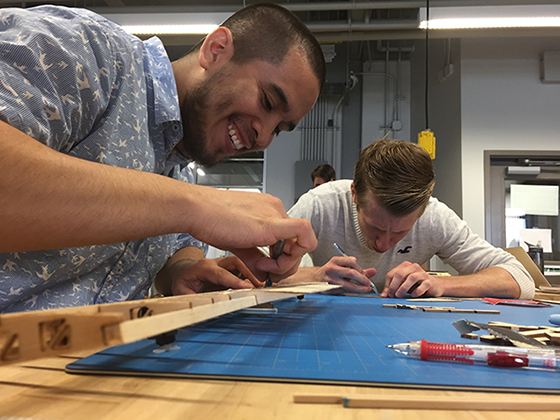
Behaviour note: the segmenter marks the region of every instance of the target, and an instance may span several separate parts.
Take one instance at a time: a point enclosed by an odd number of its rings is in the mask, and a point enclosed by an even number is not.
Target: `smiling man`
[[[306,26],[292,13],[274,4],[258,4],[239,10],[182,58],[171,63],[159,38],[143,41],[123,31],[119,26],[87,10],[43,5],[29,9],[3,8],[0,13],[0,191],[0,311],[19,311],[119,301],[143,297],[155,278],[169,290],[185,290],[175,281],[206,282],[210,277],[224,287],[260,286],[265,271],[283,277],[296,271],[302,255],[316,247],[316,240],[308,221],[288,218],[280,200],[265,194],[231,192],[194,185],[188,164],[192,160],[208,166],[232,155],[266,148],[278,132],[292,129],[314,105],[325,79],[325,65],[321,48]],[[200,241],[237,253],[245,262],[234,256],[193,266],[202,257]],[[286,240],[282,255],[276,260],[265,257],[257,247],[272,245],[281,239]],[[243,283],[237,273],[251,281]]]
[[[371,291],[370,278],[382,292],[381,297],[402,297],[411,290],[411,296],[439,296],[531,298],[534,294],[534,281],[519,262],[507,252],[494,247],[474,233],[451,209],[431,196],[435,182],[435,174],[431,159],[427,152],[417,144],[393,140],[381,140],[371,144],[363,150],[355,166],[354,179],[329,182],[314,189],[303,195],[288,213],[292,217],[302,217],[310,220],[318,240],[318,247],[308,255],[310,260],[296,274],[282,282],[325,281],[342,285],[347,291],[366,292]],[[421,266],[436,255],[458,271],[459,276],[431,276]],[[351,257],[341,256],[332,245],[337,244]]]
[[[185,140],[179,144],[179,149],[202,164],[211,165],[226,157],[250,151],[263,150],[269,145],[275,135],[282,131],[291,131],[315,103],[324,79],[324,60],[322,54],[302,23],[282,8],[272,5],[257,5],[238,12],[210,34],[186,56],[173,63],[184,126]]]

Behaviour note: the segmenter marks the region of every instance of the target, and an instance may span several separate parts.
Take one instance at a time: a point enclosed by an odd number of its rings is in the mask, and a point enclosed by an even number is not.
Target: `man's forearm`
[[[123,242],[172,233],[188,233],[197,239],[221,249],[244,248],[272,245],[280,239],[289,240],[300,255],[313,250],[317,242],[308,220],[288,218],[280,199],[267,194],[233,191],[224,191],[214,188],[191,184],[156,174],[101,164],[79,159],[53,150],[3,122],[0,122],[0,236],[0,253],[62,248]]]
[[[196,198],[195,186],[155,174],[105,165],[82,160],[53,150],[3,122],[0,123],[0,218],[3,222],[0,227],[0,252],[13,252],[121,242],[169,233],[188,231],[189,221],[189,200]]]
[[[519,298],[521,291],[519,285],[508,271],[500,267],[489,267],[474,274],[459,276],[441,277],[444,282],[445,286],[444,296],[475,297]]]

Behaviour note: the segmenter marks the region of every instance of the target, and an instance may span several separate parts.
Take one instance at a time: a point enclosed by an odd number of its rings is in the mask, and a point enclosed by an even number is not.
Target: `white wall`
[[[474,231],[484,238],[484,169],[483,155],[485,150],[560,150],[560,84],[543,84],[540,80],[539,66],[540,52],[552,50],[560,50],[559,38],[511,38],[477,39],[462,39],[461,50],[462,163],[463,217]]]
[[[287,211],[294,203],[295,195],[295,162],[301,159],[301,130],[297,128],[290,133],[282,132],[265,151],[264,192],[280,197]],[[356,139],[356,145],[363,148],[373,141],[382,138],[384,133],[382,127],[384,123],[384,96],[385,86],[384,61],[365,65],[367,72],[361,73],[362,81],[349,95],[360,96],[359,89],[362,95],[362,114],[361,139]],[[399,69],[401,77],[397,76],[397,62],[391,61],[389,65],[389,71],[392,78],[389,91],[388,120],[390,124],[393,120],[394,91],[395,85],[393,81],[398,81],[401,99],[399,103],[399,119],[403,125],[401,130],[390,133],[390,137],[402,140],[410,140],[410,62],[402,61]],[[328,115],[332,114],[335,105],[340,97],[333,95],[329,104]],[[342,139],[343,147],[350,147],[350,139]],[[354,159],[351,163],[349,173],[353,173]],[[340,106],[343,112],[348,104],[344,103]],[[344,122],[338,121],[337,125],[338,129]],[[339,140],[341,135],[339,130],[336,135]],[[338,179],[343,171],[337,171]],[[356,151],[356,159],[360,151]],[[328,137],[329,141],[331,137],[330,131]]]
[[[401,125],[400,129],[388,133],[388,137],[395,139],[410,141],[410,61],[402,61],[397,67],[397,62],[389,61],[389,83],[387,104],[385,104],[385,84],[386,80],[385,67],[385,62],[379,61],[372,63],[365,63],[362,75],[363,85],[359,87],[362,89],[362,149],[372,142],[383,138],[386,132],[390,131],[394,118],[394,105],[398,106],[398,120]],[[387,130],[384,129],[385,123],[385,105],[387,109]],[[399,90],[399,99],[395,104],[395,89]]]

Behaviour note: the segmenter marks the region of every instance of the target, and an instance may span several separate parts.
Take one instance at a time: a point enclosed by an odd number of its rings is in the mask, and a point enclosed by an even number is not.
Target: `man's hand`
[[[193,196],[193,206],[198,209],[197,214],[204,215],[204,223],[193,224],[188,231],[193,237],[218,248],[228,250],[239,256],[238,250],[274,245],[278,241],[282,239],[286,241],[282,256],[277,260],[277,264],[270,261],[261,265],[259,269],[279,274],[288,272],[287,266],[293,266],[296,259],[313,250],[317,245],[317,241],[309,220],[289,218],[280,200],[272,195],[250,192],[224,191],[209,187],[195,186],[203,191],[198,200]]]
[[[263,285],[239,258],[235,256],[228,256],[228,257],[212,259],[201,259],[196,261],[184,259],[176,262],[170,270],[171,282],[171,290],[173,295],[191,294],[217,290],[230,289],[238,289],[260,287]]]
[[[284,285],[312,282],[325,282],[340,285],[346,291],[354,293],[366,293],[371,291],[371,284],[369,278],[376,274],[376,268],[362,269],[358,263],[356,257],[337,257],[332,258],[324,265],[320,267],[302,267],[295,274],[284,280],[279,284]]]
[[[272,280],[276,283],[298,271],[299,266],[302,256],[302,250],[293,239],[289,239],[284,242],[281,255],[276,259],[271,258],[257,248],[247,249],[230,249],[231,252],[240,257],[243,261],[260,280],[265,281],[270,272],[272,275]],[[269,255],[271,255],[273,246],[270,246]]]
[[[445,290],[442,278],[438,276],[433,276],[428,273],[418,264],[405,261],[395,268],[387,273],[385,281],[385,286],[380,297],[402,298],[409,290],[412,297],[418,297],[424,295],[434,297],[442,296]]]
[[[324,265],[320,269],[318,276],[319,281],[324,281],[333,284],[341,285],[345,291],[357,293],[366,293],[371,291],[370,277],[374,276],[376,272],[376,268],[363,269],[357,262],[355,257],[337,257],[332,258]]]

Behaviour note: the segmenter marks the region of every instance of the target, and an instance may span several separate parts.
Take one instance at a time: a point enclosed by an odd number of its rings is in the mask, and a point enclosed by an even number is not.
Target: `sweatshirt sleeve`
[[[533,279],[519,261],[512,255],[500,248],[495,247],[472,231],[463,220],[443,203],[437,202],[437,219],[441,222],[440,230],[441,237],[436,239],[441,245],[437,254],[444,262],[450,265],[461,274],[472,274],[490,267],[501,267],[510,273],[521,289],[520,299],[530,299],[534,297],[535,287]]]

